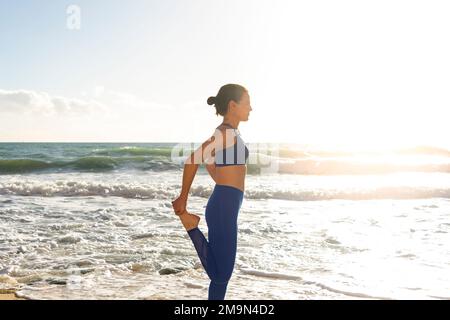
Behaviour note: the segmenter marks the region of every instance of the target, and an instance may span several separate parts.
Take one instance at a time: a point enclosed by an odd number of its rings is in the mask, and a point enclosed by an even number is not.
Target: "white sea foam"
[[[249,179],[245,192],[245,198],[252,199],[273,199],[303,201],[340,199],[355,200],[384,199],[415,199],[438,198],[450,198],[450,185],[433,185],[425,186],[421,184],[409,186],[404,182],[400,181],[396,185],[391,182],[385,184],[372,182],[368,179],[365,186],[362,180],[360,185],[342,186],[338,188],[332,185],[328,186],[315,186],[308,183],[314,179],[310,177],[299,179],[305,181],[304,185],[299,184],[286,187],[283,183],[287,177],[275,176],[271,180],[266,178],[267,184],[263,185],[259,179]],[[174,199],[180,190],[180,183],[153,183],[149,181],[125,181],[121,182],[111,181],[60,179],[55,181],[39,180],[33,177],[27,178],[8,178],[0,180],[0,195],[59,197],[98,196],[105,197],[118,197],[136,199]],[[200,184],[191,186],[190,195],[208,199],[214,186],[210,183],[205,185]]]
[[[303,279],[299,276],[286,274],[273,272],[268,272],[250,269],[241,268],[240,271],[245,274],[254,275],[256,276],[269,278],[287,280],[300,280]]]
[[[445,297],[450,288],[447,244],[450,240],[450,226],[447,222],[450,203],[447,197],[421,198],[430,196],[430,191],[450,189],[448,175],[412,175],[360,176],[295,176],[289,175],[247,176],[245,198],[239,216],[238,246],[235,271],[229,285],[227,298],[246,299],[331,299],[354,298],[368,299],[414,297]],[[127,171],[107,174],[85,173],[6,175],[0,176],[0,275],[10,277],[14,282],[4,281],[3,288],[20,286],[19,294],[36,299],[78,298],[83,299],[184,299],[206,299],[209,282],[192,244],[170,204],[180,191],[181,179],[180,173],[168,172],[138,174]],[[207,200],[215,185],[209,176],[200,174],[195,177],[188,203],[189,210],[200,215],[200,229],[209,236],[204,214]],[[362,201],[338,200],[337,195],[350,195],[358,200],[368,195],[376,199]],[[385,198],[397,192],[399,201]]]

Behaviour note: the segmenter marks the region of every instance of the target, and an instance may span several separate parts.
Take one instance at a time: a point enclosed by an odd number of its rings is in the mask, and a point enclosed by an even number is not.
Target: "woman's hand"
[[[172,201],[172,205],[174,210],[177,215],[181,215],[182,214],[186,211],[187,201],[187,197],[185,196],[180,195],[176,200]]]

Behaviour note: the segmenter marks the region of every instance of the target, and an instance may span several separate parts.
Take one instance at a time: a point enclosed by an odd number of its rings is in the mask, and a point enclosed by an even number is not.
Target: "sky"
[[[221,85],[238,82],[249,90],[253,110],[248,121],[238,125],[245,142],[280,142],[330,146],[339,149],[378,149],[400,146],[427,145],[450,148],[448,118],[450,102],[450,3],[446,1],[352,1],[176,0],[160,1],[136,0],[128,2],[116,0],[60,1],[0,0],[0,142],[200,142],[206,140],[222,120],[206,102],[208,96],[216,95]]]

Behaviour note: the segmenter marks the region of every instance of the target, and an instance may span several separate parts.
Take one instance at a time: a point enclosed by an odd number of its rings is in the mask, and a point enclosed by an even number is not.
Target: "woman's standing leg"
[[[209,300],[224,300],[228,282],[232,274],[235,262],[237,243],[237,217],[242,201],[242,192],[237,189],[220,185],[216,185],[215,189],[208,202],[205,213],[205,216],[208,227],[208,237],[209,241],[207,241],[202,232],[197,228],[188,231],[189,236],[193,242],[203,266],[211,281],[209,286],[208,297]]]
[[[235,262],[237,246],[237,217],[240,205],[239,200],[234,192],[234,188],[219,185],[217,192],[217,207],[213,210],[208,211],[205,218],[208,225],[208,236],[209,242],[216,259],[217,267],[216,272],[210,283],[208,294],[209,300],[224,300],[228,283],[233,271]]]

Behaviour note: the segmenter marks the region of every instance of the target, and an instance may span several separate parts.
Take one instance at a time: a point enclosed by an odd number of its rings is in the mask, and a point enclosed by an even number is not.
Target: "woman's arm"
[[[215,137],[213,136],[207,140],[196,150],[186,159],[183,172],[182,187],[180,195],[177,199],[172,202],[172,205],[176,214],[182,214],[186,210],[186,206],[190,188],[195,177],[197,171],[200,164],[202,164],[205,160],[210,158],[213,150],[214,150],[214,144],[211,143],[215,140]]]
[[[172,205],[174,210],[177,215],[183,214],[186,210],[187,203],[189,191],[199,165],[195,163],[190,163],[187,160],[184,166],[182,182],[182,187],[180,195],[176,200],[172,201]],[[192,153],[191,155],[190,157],[192,157]]]

